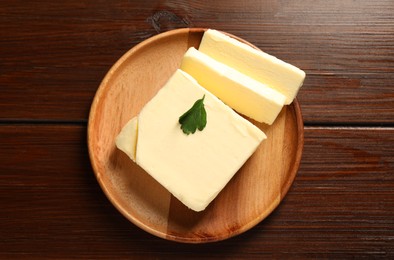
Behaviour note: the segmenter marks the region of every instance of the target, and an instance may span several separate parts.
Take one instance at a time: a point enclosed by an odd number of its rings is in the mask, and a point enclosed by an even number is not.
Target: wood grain
[[[2,208],[0,216],[0,258],[66,258],[75,257],[96,258],[141,257],[156,258],[163,257],[252,258],[256,256],[274,258],[355,258],[360,257],[389,259],[394,257],[393,232],[394,218],[394,156],[393,141],[394,129],[376,128],[337,129],[325,128],[306,128],[304,153],[300,170],[291,189],[279,207],[265,220],[244,234],[228,240],[211,244],[193,245],[175,243],[154,237],[127,221],[108,201],[101,190],[88,163],[85,126],[29,125],[1,125],[0,130],[0,173],[0,204]]]
[[[229,32],[247,40],[264,50],[305,70],[308,76],[298,96],[303,108],[304,120],[307,124],[327,124],[392,125],[394,116],[394,89],[392,83],[394,79],[394,6],[390,0],[369,1],[365,0],[323,1],[281,1],[277,0],[255,1],[144,1],[133,1],[86,1],[61,2],[43,1],[5,1],[0,4],[0,92],[0,119],[4,121],[29,120],[86,121],[92,98],[100,82],[113,63],[123,54],[138,43],[160,32],[181,27],[209,27]]]
[[[184,0],[148,1],[125,0],[113,1],[72,0],[68,1],[39,1],[3,0],[0,6],[0,259],[55,258],[149,258],[224,258],[228,259],[257,258],[325,258],[338,259],[371,258],[394,259],[394,192],[393,108],[394,6],[392,0],[340,0],[326,1],[296,0],[188,1]],[[305,70],[308,76],[298,96],[306,125],[305,146],[301,167],[293,186],[278,208],[265,220],[244,234],[221,242],[199,245],[179,244],[156,238],[132,224],[115,209],[102,192],[90,167],[86,143],[86,122],[93,97],[103,77],[115,61],[130,48],[157,33],[180,27],[209,27],[229,32],[247,40],[264,50]]]

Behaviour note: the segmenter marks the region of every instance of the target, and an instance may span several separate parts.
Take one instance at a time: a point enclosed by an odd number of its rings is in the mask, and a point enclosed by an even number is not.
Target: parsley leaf
[[[207,116],[203,101],[204,101],[205,95],[201,98],[201,99],[197,100],[192,107],[181,116],[179,118],[179,123],[181,124],[181,128],[186,135],[189,135],[190,133],[194,134],[196,130],[197,129],[201,131],[205,128],[207,121]]]

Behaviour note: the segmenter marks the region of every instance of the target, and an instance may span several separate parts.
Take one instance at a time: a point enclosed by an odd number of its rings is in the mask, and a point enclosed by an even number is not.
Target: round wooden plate
[[[268,137],[210,205],[203,212],[194,212],[186,207],[124,154],[115,147],[115,138],[127,121],[139,113],[142,107],[153,97],[180,65],[181,60],[188,47],[198,47],[205,29],[195,28],[186,28],[171,31],[157,35],[135,46],[117,61],[102,81],[92,104],[88,126],[88,143],[89,153],[94,172],[101,187],[114,206],[131,222],[150,233],[162,238],[187,243],[202,243],[222,240],[239,234],[251,228],[261,221],[276,208],[291,186],[299,167],[303,146],[303,123],[300,108],[296,99],[290,106],[285,106],[272,126],[253,122],[265,132]],[[236,38],[251,45],[242,39]]]

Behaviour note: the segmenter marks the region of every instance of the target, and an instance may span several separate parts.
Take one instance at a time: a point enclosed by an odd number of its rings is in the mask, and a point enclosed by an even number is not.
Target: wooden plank
[[[0,92],[0,117],[1,121],[30,119],[45,120],[86,121],[92,99],[100,82],[113,63],[126,51],[140,42],[160,32],[181,27],[210,27],[230,32],[251,42],[265,51],[304,69],[308,75],[299,97],[306,123],[394,124],[394,89],[392,85],[394,78],[394,7],[391,0],[368,1],[364,0],[355,2],[351,0],[323,1],[226,1],[222,0],[213,2],[185,1],[159,3],[132,1],[112,3],[71,1],[55,3],[48,1],[35,2],[17,1],[3,1],[0,5]]]
[[[293,186],[279,207],[264,221],[251,230],[237,237],[218,243],[198,245],[177,244],[157,238],[141,230],[123,218],[104,196],[90,167],[86,145],[86,127],[82,125],[0,125],[0,203],[1,207],[0,222],[0,258],[38,257],[64,258],[79,257],[93,258],[102,257],[114,258],[123,257],[158,257],[159,252],[167,257],[209,257],[242,258],[262,256],[279,258],[284,257],[340,258],[353,257],[394,258],[393,230],[394,220],[394,128],[306,128],[304,152],[300,169]]]

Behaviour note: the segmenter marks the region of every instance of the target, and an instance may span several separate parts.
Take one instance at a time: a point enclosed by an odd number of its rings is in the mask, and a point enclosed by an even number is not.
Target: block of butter
[[[199,49],[202,52],[208,55],[216,60],[225,64],[256,80],[261,82],[277,90],[287,97],[285,104],[289,104],[293,101],[297,94],[299,89],[302,85],[305,77],[305,72],[294,66],[264,52],[255,49],[248,45],[215,30],[209,29],[204,34]]]
[[[254,152],[266,136],[261,130],[235,112],[216,97],[198,84],[190,75],[178,69],[159,92],[145,105],[138,115],[129,121],[122,129],[116,140],[116,146],[125,153],[185,205],[195,211],[203,211],[220,192],[239,169]],[[180,129],[179,117],[191,107],[198,100],[204,96],[204,105],[207,116],[207,124],[203,130],[187,135]]]
[[[260,82],[253,79],[226,65],[215,60],[209,56],[191,47],[185,54],[181,63],[181,69],[189,74],[198,81],[198,83],[216,96],[229,106],[238,112],[258,121],[271,125],[279,114],[284,105],[285,99],[284,95]]]

